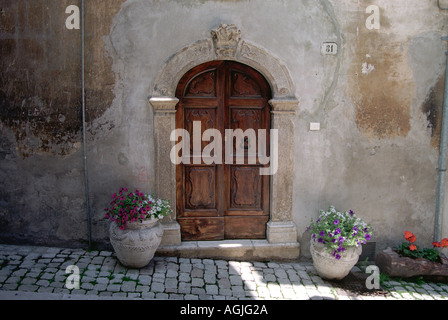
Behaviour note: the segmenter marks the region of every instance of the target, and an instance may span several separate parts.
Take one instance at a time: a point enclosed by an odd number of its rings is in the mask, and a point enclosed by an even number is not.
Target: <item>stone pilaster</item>
[[[271,218],[267,226],[267,238],[270,243],[290,243],[297,242],[297,229],[295,224],[292,220],[293,188],[294,148],[294,139],[295,133],[293,119],[299,103],[297,99],[275,99],[268,101],[272,107],[272,124],[271,129],[278,129],[278,141],[277,145],[271,145],[271,152],[277,152],[278,156],[278,167],[277,171],[271,178]]]
[[[153,108],[154,116],[154,132],[155,152],[154,156],[155,172],[155,190],[158,197],[169,200],[173,209],[173,213],[162,221],[164,228],[164,233],[161,245],[169,246],[172,245],[180,245],[181,242],[180,227],[176,219],[176,166],[170,160],[170,153],[175,142],[170,141],[171,132],[175,129],[175,120],[176,106],[179,100],[173,97],[152,97],[149,101]]]

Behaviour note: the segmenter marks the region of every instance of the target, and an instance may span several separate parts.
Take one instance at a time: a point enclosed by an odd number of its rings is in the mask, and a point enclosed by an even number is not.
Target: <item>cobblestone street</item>
[[[147,267],[140,269],[127,269],[120,264],[113,253],[108,251],[96,251],[88,252],[84,250],[26,246],[0,245],[0,299],[138,299],[181,300],[348,300],[369,300],[373,299],[390,300],[448,300],[448,284],[425,283],[419,284],[401,281],[384,281],[381,295],[357,294],[337,287],[317,276],[311,262],[245,262],[204,259],[188,259],[172,257],[155,257]],[[68,266],[76,266],[75,271],[79,269],[79,288],[70,289],[71,285],[76,284],[75,273]]]

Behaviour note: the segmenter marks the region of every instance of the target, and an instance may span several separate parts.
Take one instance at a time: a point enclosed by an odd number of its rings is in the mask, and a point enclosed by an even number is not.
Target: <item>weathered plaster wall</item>
[[[429,243],[432,239],[438,152],[445,63],[445,45],[439,38],[447,33],[448,14],[438,9],[436,1],[428,0],[366,1],[344,0],[279,0],[203,1],[97,0],[86,3],[86,99],[88,123],[88,164],[93,240],[103,243],[107,242],[107,225],[101,216],[111,193],[125,184],[152,191],[154,186],[153,153],[153,114],[147,98],[154,92],[155,79],[172,55],[195,42],[210,37],[210,31],[222,23],[235,24],[241,30],[243,38],[263,48],[286,65],[293,80],[300,105],[295,118],[295,151],[293,220],[297,224],[299,241],[306,244],[305,229],[318,212],[333,203],[341,210],[352,209],[374,225],[379,248],[400,242],[405,229],[414,231],[422,242]],[[2,184],[0,188],[0,237],[6,241],[25,239],[39,243],[86,241],[85,204],[82,159],[80,81],[80,32],[65,29],[65,8],[80,1],[0,1],[1,50],[0,73],[0,125],[1,139],[0,160]],[[380,29],[366,29],[367,7],[372,3],[380,8]],[[338,55],[321,55],[321,42],[338,42]],[[309,131],[309,122],[321,122],[321,131]],[[448,231],[446,216],[443,228]]]
[[[1,0],[0,5],[0,139],[1,143],[0,154],[0,240],[12,242],[30,242],[40,244],[54,244],[75,245],[87,242],[87,232],[84,191],[82,143],[81,54],[81,38],[79,30],[69,30],[64,26],[68,15],[65,11],[69,5],[80,5],[80,1],[22,1]],[[114,98],[115,75],[112,69],[112,60],[106,55],[102,36],[109,34],[112,17],[119,11],[121,1],[96,1],[87,3],[86,26],[86,101],[89,106],[86,115],[89,123],[103,114]],[[89,127],[89,141],[91,141],[97,127],[109,129],[114,125],[100,121],[93,127]],[[94,173],[91,178],[96,180]]]
[[[426,1],[332,1],[335,16],[340,29],[343,46],[341,66],[337,75],[338,83],[323,112],[316,108],[312,118],[323,123],[323,130],[318,133],[306,131],[306,123],[298,116],[298,127],[303,129],[303,137],[308,141],[304,152],[297,149],[296,208],[302,218],[321,208],[326,208],[328,204],[334,204],[342,210],[352,209],[376,227],[376,240],[379,248],[395,245],[402,241],[403,229],[415,230],[423,244],[430,245],[432,237],[435,207],[434,195],[437,178],[436,173],[440,135],[440,122],[443,94],[440,83],[444,75],[445,45],[440,39],[446,26],[446,14],[438,10],[436,2]],[[380,30],[369,30],[364,26],[367,18],[366,9],[372,3],[380,8]],[[300,163],[308,163],[305,168],[301,170]],[[312,158],[320,160],[311,165]],[[303,227],[298,218],[295,222]]]

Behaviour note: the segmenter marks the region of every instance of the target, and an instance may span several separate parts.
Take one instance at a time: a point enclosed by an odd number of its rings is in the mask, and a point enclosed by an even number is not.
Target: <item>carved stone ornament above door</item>
[[[238,45],[241,39],[241,31],[234,25],[221,24],[219,28],[211,31],[212,37],[214,42],[216,55],[219,59],[224,58],[231,58],[235,57]]]

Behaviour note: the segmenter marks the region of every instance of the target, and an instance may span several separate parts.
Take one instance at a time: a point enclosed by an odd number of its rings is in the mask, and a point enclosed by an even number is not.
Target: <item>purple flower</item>
[[[338,261],[339,260],[341,259],[341,255],[340,254],[336,254],[335,257]]]
[[[344,242],[344,238],[343,237],[339,237],[338,242],[339,240],[339,244],[342,244]]]
[[[319,243],[323,243],[324,242],[322,238],[319,238],[318,241]]]
[[[339,228],[338,227],[335,231],[335,235],[336,235],[341,233],[341,229]]]
[[[371,236],[367,233],[365,236],[366,241],[367,240],[370,240],[371,238]]]
[[[351,210],[349,210],[349,214],[352,215],[355,213]]]
[[[339,220],[334,220],[335,221],[333,222],[336,226],[339,222]]]
[[[325,236],[325,231],[320,231],[320,235],[321,237]]]

